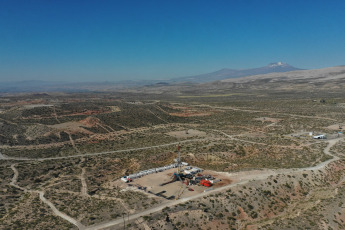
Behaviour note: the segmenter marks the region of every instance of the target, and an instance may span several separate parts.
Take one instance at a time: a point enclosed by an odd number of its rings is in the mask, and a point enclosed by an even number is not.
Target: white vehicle
[[[326,139],[326,136],[321,134],[319,135],[313,136],[313,139]]]
[[[126,183],[131,182],[132,182],[132,179],[126,176],[124,176],[120,179]]]

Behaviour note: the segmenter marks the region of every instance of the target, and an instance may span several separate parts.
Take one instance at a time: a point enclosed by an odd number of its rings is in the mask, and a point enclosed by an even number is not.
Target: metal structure
[[[178,200],[182,195],[188,186],[184,183],[181,181],[181,185],[179,191],[177,193],[175,200]]]
[[[177,147],[178,153],[178,157],[177,161],[178,167],[178,174],[182,173],[181,172],[181,168],[182,164],[181,161],[181,157],[180,148],[181,148],[179,144]]]
[[[179,144],[177,147],[178,152],[177,165],[177,173],[175,174],[176,176],[176,180],[178,180],[182,183],[181,184],[179,191],[178,191],[175,199],[178,200],[186,188],[185,183],[184,185],[183,181],[181,177],[181,173],[183,176],[182,168],[181,155],[180,148],[181,148]]]

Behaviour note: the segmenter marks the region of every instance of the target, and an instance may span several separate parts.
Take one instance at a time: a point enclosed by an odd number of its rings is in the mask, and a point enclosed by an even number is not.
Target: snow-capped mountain
[[[267,66],[270,67],[279,67],[277,66],[281,67],[285,67],[290,66],[286,63],[281,62],[277,62],[275,63],[271,63]]]
[[[193,76],[183,77],[173,79],[172,78],[170,82],[208,82],[226,79],[229,78],[237,78],[247,76],[262,74],[277,72],[285,72],[299,70],[303,70],[290,65],[286,63],[281,62],[277,62],[275,63],[271,63],[266,66],[257,68],[245,69],[235,70],[237,69],[230,69],[226,68],[213,72],[210,73]]]

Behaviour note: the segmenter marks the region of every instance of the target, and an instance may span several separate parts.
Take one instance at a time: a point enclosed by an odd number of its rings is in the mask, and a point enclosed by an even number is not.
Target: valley
[[[204,91],[179,93],[161,88],[158,95],[156,87],[146,87],[145,91],[125,92],[17,94],[2,95],[0,119],[0,167],[1,173],[0,194],[2,198],[0,205],[0,225],[2,229],[213,229],[268,229],[338,229],[344,228],[345,215],[343,186],[345,182],[344,145],[345,141],[342,131],[345,124],[344,115],[344,92],[340,90],[326,91],[290,91],[273,88],[269,91],[254,90],[250,84],[248,89],[227,89],[230,93],[208,89]],[[189,178],[182,168],[181,181],[177,178],[166,186],[159,186],[172,178],[177,169],[179,151],[183,162],[202,171]],[[122,177],[173,164],[170,170],[136,178],[128,183],[121,181]],[[204,188],[200,181],[207,177],[214,178],[210,189]],[[325,139],[314,139],[318,135],[324,135]]]

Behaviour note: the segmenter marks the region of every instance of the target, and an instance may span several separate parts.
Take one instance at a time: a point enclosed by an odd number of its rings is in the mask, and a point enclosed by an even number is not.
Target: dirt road
[[[19,189],[25,192],[34,193],[38,193],[39,195],[40,200],[44,203],[49,206],[55,215],[60,217],[64,219],[69,222],[78,227],[78,229],[83,230],[85,229],[85,226],[80,223],[80,222],[65,214],[61,212],[55,207],[53,203],[52,203],[44,197],[44,191],[30,190],[27,189],[19,186],[18,184],[17,186],[17,182],[19,174],[18,170],[15,168],[15,164],[12,164],[11,167],[14,173],[13,177],[10,183],[10,185]]]
[[[78,229],[82,230],[85,229],[85,226],[80,223],[80,222],[65,214],[61,212],[55,207],[53,203],[52,203],[44,197],[44,192],[42,191],[34,191],[38,193],[39,193],[39,198],[40,196],[41,201],[48,205],[52,210],[54,214],[64,219],[78,227]]]
[[[184,143],[202,141],[209,139],[207,138],[199,138],[201,139],[196,139],[184,140],[177,142],[175,142],[164,144],[152,146],[134,148],[130,149],[121,150],[107,151],[95,153],[90,153],[80,154],[68,156],[57,157],[37,158],[31,158],[13,157],[9,157],[0,153],[0,160],[4,160],[25,161],[36,161],[55,160],[71,158],[77,158],[91,156],[103,155],[115,153],[131,152],[132,151],[144,150],[156,148],[165,147],[174,145],[178,145]]]
[[[231,107],[227,106],[223,107],[200,104],[202,105],[197,105],[197,107],[203,107],[201,106],[208,107],[213,109],[228,110],[239,111],[243,112],[256,113],[265,113],[270,112],[271,114],[284,115],[293,117],[306,118],[322,120],[328,120],[338,122],[338,120],[336,119],[324,117],[314,116],[303,115],[286,113],[282,112],[277,112],[261,110],[255,110],[243,108],[235,107]]]
[[[85,174],[86,170],[85,168],[82,168],[82,172],[80,176],[81,183],[82,185],[81,189],[81,193],[82,195],[87,197],[89,196],[87,190],[88,192],[86,180],[85,178]]]

